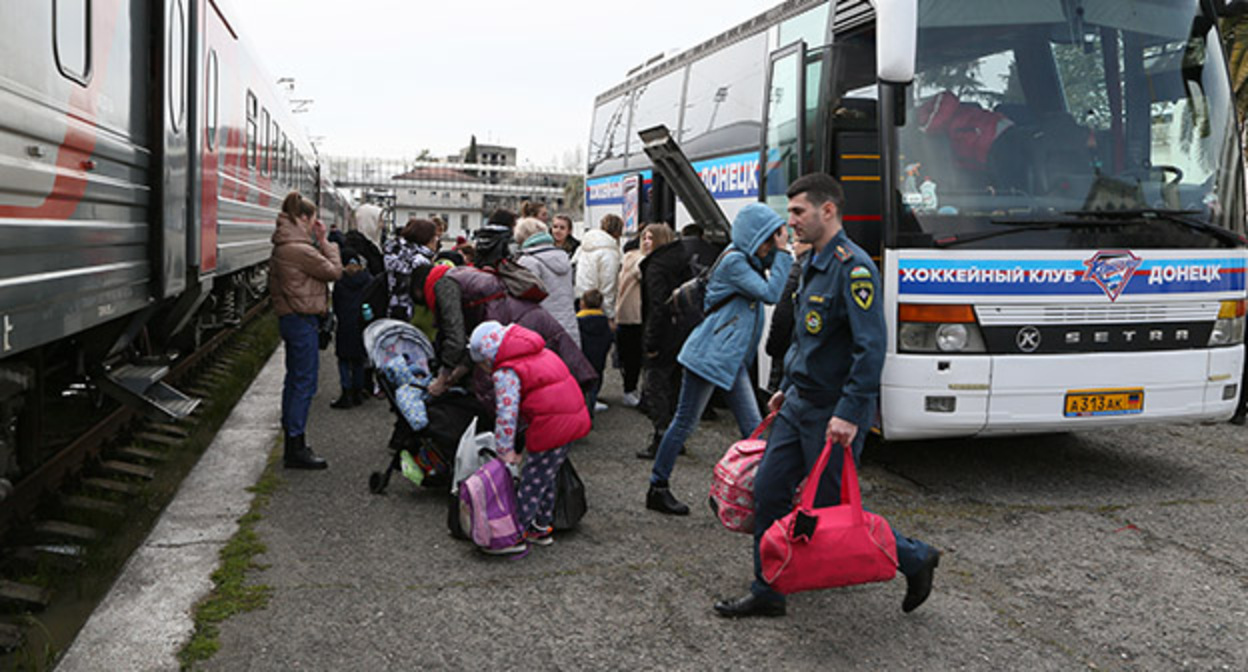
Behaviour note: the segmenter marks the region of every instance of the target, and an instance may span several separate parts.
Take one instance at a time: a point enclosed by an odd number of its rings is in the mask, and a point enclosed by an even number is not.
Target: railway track
[[[171,368],[165,380],[204,400],[192,415],[178,422],[151,419],[126,406],[117,406],[12,487],[0,506],[0,668],[50,668],[58,648],[66,646],[91,611],[83,603],[93,605],[107,590],[116,572],[145,535],[279,340],[266,299],[249,310],[237,326],[222,329]]]

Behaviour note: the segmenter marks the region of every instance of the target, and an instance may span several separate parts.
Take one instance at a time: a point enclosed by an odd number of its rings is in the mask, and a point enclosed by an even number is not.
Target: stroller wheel
[[[377,471],[370,473],[369,482],[369,489],[374,494],[383,494],[386,487],[385,480],[382,473]]]

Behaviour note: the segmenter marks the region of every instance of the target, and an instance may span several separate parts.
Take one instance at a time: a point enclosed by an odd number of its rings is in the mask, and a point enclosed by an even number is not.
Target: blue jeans
[[[654,484],[668,481],[681,447],[696,428],[715,389],[714,384],[685,368],[683,375],[676,412],[661,441],[656,453],[650,483]],[[746,367],[742,365],[727,394],[727,403],[737,422],[742,437],[748,437],[762,421],[758,405]]]
[[[318,319],[314,316],[290,314],[279,317],[279,331],[285,345],[285,361],[286,371],[282,399],[282,425],[286,436],[299,436],[305,433],[309,409],[317,388],[319,357]]]
[[[361,358],[338,358],[338,366],[340,377],[340,382],[342,389],[346,391],[353,390],[364,390],[365,386],[364,360]]]
[[[754,580],[750,591],[771,601],[783,601],[784,597],[775,591],[763,580],[759,544],[764,534],[773,522],[787,515],[793,508],[793,497],[796,487],[815,465],[824,447],[826,428],[833,411],[832,406],[815,404],[800,398],[795,389],[786,390],[785,403],[772,426],[766,450],[755,477]],[[900,573],[907,576],[917,573],[934,549],[923,542],[902,536],[893,527]],[[815,499],[816,507],[832,506],[839,502],[843,449],[834,449]],[[866,422],[860,422],[853,446],[853,454],[857,463],[870,427]]]

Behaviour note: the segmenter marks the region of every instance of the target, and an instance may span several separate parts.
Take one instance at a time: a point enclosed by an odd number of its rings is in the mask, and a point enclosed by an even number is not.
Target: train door
[[[202,88],[202,121],[199,125],[202,134],[197,161],[199,177],[197,186],[199,235],[192,241],[191,259],[195,260],[200,277],[211,275],[218,266],[219,214],[221,175],[226,153],[231,150],[230,134],[239,132],[226,122],[234,116],[223,114],[225,107],[222,101],[225,58],[232,40],[232,31],[214,2],[204,2],[201,13],[203,45],[200,50],[203,61],[202,76],[199,84]]]
[[[159,143],[157,206],[151,210],[160,216],[155,227],[158,242],[154,250],[156,265],[155,283],[159,297],[170,297],[183,291],[186,287],[188,192],[189,183],[188,160],[189,103],[190,41],[191,31],[187,0],[165,0],[155,5],[160,7],[161,17],[153,22],[156,45],[160,51],[161,76],[157,88],[161,104],[152,108],[160,110]]]

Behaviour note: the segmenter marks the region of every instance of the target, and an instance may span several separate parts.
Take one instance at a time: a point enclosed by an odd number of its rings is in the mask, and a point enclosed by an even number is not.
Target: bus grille
[[[1192,302],[1154,304],[1150,303],[1130,303],[1107,305],[977,305],[976,310],[980,324],[984,326],[1104,324],[1156,323],[1165,322],[1196,322],[1216,320],[1220,306],[1219,301],[1198,301]]]

